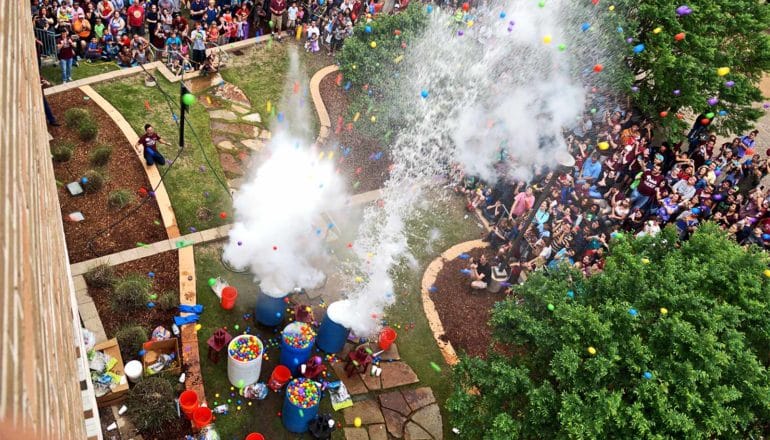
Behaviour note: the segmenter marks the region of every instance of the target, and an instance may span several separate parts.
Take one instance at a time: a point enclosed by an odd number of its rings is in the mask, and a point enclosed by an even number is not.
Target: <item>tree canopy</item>
[[[588,2],[589,13],[601,17],[596,24],[607,53],[612,60],[608,60],[607,78],[621,94],[630,94],[633,101],[645,114],[657,117],[662,125],[668,128],[683,128],[684,123],[678,117],[690,111],[696,114],[714,113],[713,126],[722,134],[744,132],[763,114],[763,109],[755,104],[763,99],[758,85],[763,73],[770,71],[770,37],[767,33],[770,22],[770,7],[762,0],[693,0],[686,2],[671,0],[619,0],[612,2],[613,11],[602,1],[593,6]],[[731,70],[725,75],[718,74],[718,69],[726,67]],[[584,39],[594,38],[588,34]]]
[[[652,238],[614,240],[603,272],[587,279],[566,267],[548,274],[537,272],[515,291],[523,303],[511,299],[498,303],[490,319],[497,349],[490,348],[487,359],[463,357],[454,370],[456,389],[448,403],[453,422],[466,438],[489,439],[537,438],[698,439],[723,438],[745,439],[767,434],[770,411],[770,375],[768,371],[770,280],[765,274],[769,257],[755,248],[746,250],[727,238],[718,227],[705,223],[688,241],[680,242],[671,228]]]

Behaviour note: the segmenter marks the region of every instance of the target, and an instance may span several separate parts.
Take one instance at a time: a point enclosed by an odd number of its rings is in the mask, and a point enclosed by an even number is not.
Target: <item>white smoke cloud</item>
[[[290,66],[284,100],[277,107],[283,118],[272,126],[273,135],[270,145],[270,156],[241,187],[234,198],[235,222],[229,235],[230,239],[224,250],[224,259],[238,269],[250,269],[266,294],[277,297],[289,292],[296,287],[313,288],[322,284],[327,276],[321,271],[326,257],[324,242],[329,227],[320,216],[322,212],[341,207],[346,198],[341,179],[335,172],[333,161],[319,159],[318,152],[308,146],[310,142],[307,138],[310,128],[309,105],[302,105],[303,94],[298,92],[304,77],[295,48],[290,46]]]
[[[459,162],[467,172],[492,182],[498,179],[501,154],[506,160],[506,173],[511,177],[528,179],[540,170],[554,164],[554,157],[567,152],[561,129],[573,126],[584,107],[583,87],[570,75],[568,54],[559,50],[559,44],[569,44],[561,9],[571,7],[568,0],[548,1],[547,10],[539,9],[533,2],[492,2],[474,12],[473,24],[453,24],[452,11],[443,11],[435,6],[424,36],[407,49],[400,73],[396,102],[407,103],[402,107],[378,110],[396,112],[407,124],[401,127],[391,152],[394,167],[383,191],[383,207],[373,207],[366,210],[356,247],[360,260],[370,262],[359,267],[366,275],[365,282],[351,287],[348,309],[341,323],[361,335],[373,332],[384,309],[395,302],[394,287],[390,272],[408,253],[405,226],[428,189],[435,189],[435,176],[446,174],[451,163]],[[551,44],[544,44],[543,37],[550,35]],[[429,92],[426,99],[420,98],[423,91]]]

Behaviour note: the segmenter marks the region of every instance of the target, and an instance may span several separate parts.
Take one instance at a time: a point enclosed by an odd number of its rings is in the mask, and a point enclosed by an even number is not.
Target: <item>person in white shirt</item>
[[[307,51],[315,53],[320,50],[319,40],[320,36],[320,31],[318,27],[317,23],[314,19],[308,27],[307,32],[307,41],[305,47]]]
[[[296,2],[292,2],[290,6],[287,11],[288,16],[287,19],[287,29],[295,29],[297,23],[296,22],[299,9],[297,8]]]

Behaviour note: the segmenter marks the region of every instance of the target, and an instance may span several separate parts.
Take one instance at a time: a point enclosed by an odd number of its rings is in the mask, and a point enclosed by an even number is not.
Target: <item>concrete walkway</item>
[[[320,83],[323,79],[323,78],[339,69],[337,65],[331,65],[321,69],[314,74],[309,83],[310,92],[319,118],[320,126],[319,134],[317,140],[319,144],[324,142],[328,136],[331,128],[331,122],[320,92]]]

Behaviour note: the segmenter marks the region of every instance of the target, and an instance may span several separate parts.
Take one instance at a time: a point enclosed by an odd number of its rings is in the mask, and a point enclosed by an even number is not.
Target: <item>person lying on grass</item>
[[[143,150],[142,152],[148,166],[152,166],[156,163],[159,165],[165,165],[166,161],[162,154],[157,149],[157,144],[159,143],[164,145],[171,146],[171,144],[162,140],[160,136],[155,131],[151,124],[145,124],[144,128],[145,132],[139,139],[135,147],[136,147],[137,152],[140,152],[139,147],[142,146]]]

